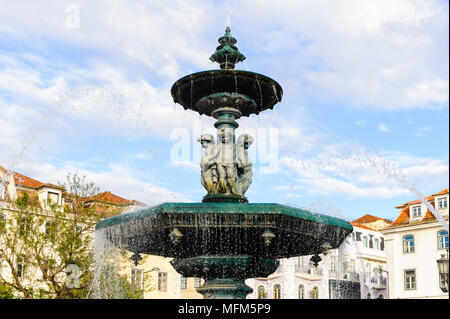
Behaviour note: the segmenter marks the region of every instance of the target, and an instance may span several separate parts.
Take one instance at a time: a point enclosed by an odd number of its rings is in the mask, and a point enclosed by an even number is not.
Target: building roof
[[[401,205],[395,208],[403,208],[399,215],[389,227],[393,227],[410,223],[410,206],[421,203],[421,200],[414,200]],[[427,208],[427,212],[423,218],[414,223],[421,223],[428,222],[432,221],[436,219],[432,212]],[[442,195],[448,193],[448,189],[444,189],[444,190],[432,195],[425,198],[434,207],[435,205],[434,200],[434,196]]]
[[[442,190],[441,192],[431,195],[433,196],[437,196],[447,194],[449,193],[449,190],[447,189]]]
[[[377,233],[377,230],[371,228],[361,223],[356,222],[354,221],[350,222],[351,225],[357,227],[373,231],[376,231]]]
[[[412,205],[421,203],[421,200],[419,199],[411,201],[410,201],[399,206],[396,206],[396,208],[402,208],[409,205]],[[433,195],[429,196],[424,198],[429,201],[433,201],[434,199]]]
[[[119,205],[133,204],[135,201],[128,200],[119,196],[116,195],[108,191],[105,191],[105,192],[86,198],[86,202],[92,201],[96,201],[98,202],[114,204]]]
[[[363,224],[375,222],[381,220],[389,224],[393,223],[392,222],[391,220],[385,219],[375,216],[368,214],[367,214],[363,216],[353,221],[353,222]]]
[[[99,202],[108,204],[121,205],[132,205],[145,206],[145,204],[135,200],[129,200],[122,197],[116,195],[108,191],[106,191],[99,194],[84,199],[85,202]],[[14,180],[15,184],[25,187],[33,189],[38,189],[42,187],[46,187],[57,188],[63,190],[63,195],[67,197],[71,197],[73,195],[65,191],[63,186],[59,186],[49,183],[44,183],[40,181],[19,173],[17,172],[13,172]],[[1,165],[0,168],[1,170],[6,172],[6,168],[5,170]]]

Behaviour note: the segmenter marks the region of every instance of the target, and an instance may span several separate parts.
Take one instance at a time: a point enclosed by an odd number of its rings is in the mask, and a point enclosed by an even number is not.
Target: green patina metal
[[[216,51],[210,58],[211,61],[219,63],[221,69],[234,69],[235,64],[245,60],[245,56],[241,53],[240,53],[238,49],[235,45],[238,41],[233,37],[231,35],[231,31],[229,27],[227,27],[224,36],[220,37],[217,41],[221,44],[216,48]]]
[[[313,255],[312,261],[316,264],[322,259],[318,255],[339,246],[353,228],[347,221],[330,216],[275,203],[249,203],[244,194],[228,191],[210,192],[209,188],[201,203],[166,203],[105,219],[96,224],[96,230],[103,232],[107,239],[115,245],[133,252],[133,261],[138,264],[141,253],[174,258],[171,263],[175,270],[186,277],[203,277],[206,283],[196,290],[206,298],[244,298],[253,290],[244,283],[246,278],[267,277],[277,269],[279,261],[275,259],[306,255]],[[174,102],[201,114],[214,117],[218,135],[224,145],[228,143],[230,134],[235,145],[235,130],[238,126],[237,119],[271,109],[282,99],[283,91],[278,83],[265,75],[248,71],[234,70],[235,64],[246,59],[235,45],[237,41],[226,27],[224,36],[218,39],[220,44],[210,59],[220,64],[220,70],[211,70],[194,73],[180,79],[173,84],[171,92]]]
[[[153,207],[104,219],[96,225],[96,229],[100,229],[154,215],[166,213],[177,214],[235,214],[239,213],[250,214],[266,214],[283,215],[321,223],[325,226],[327,225],[353,231],[352,225],[345,220],[322,214],[313,213],[305,209],[296,208],[275,203],[185,203],[164,203]]]
[[[274,105],[282,101],[283,91],[279,83],[267,76],[255,72],[240,70],[208,70],[194,73],[181,78],[174,83],[171,89],[171,93],[174,102],[182,105],[184,109],[190,109],[199,113],[211,116],[211,112],[216,108],[223,107],[219,103],[215,107],[204,108],[199,102],[203,99],[214,94],[237,94],[253,100],[253,103],[233,105],[242,113],[242,116],[249,116],[252,114],[258,114],[263,111],[269,109],[273,109]]]

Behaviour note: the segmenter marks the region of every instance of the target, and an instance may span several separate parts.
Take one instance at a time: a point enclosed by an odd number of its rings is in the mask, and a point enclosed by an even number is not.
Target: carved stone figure
[[[244,195],[248,188],[252,182],[252,163],[249,159],[247,150],[253,142],[254,140],[249,134],[243,134],[239,136],[236,144],[237,156],[236,160],[237,172],[238,176],[235,187],[236,192],[241,195]]]
[[[203,134],[198,140],[205,149],[200,162],[201,170],[201,182],[204,187],[208,193],[218,193],[218,180],[217,161],[219,153],[219,149],[215,146],[215,142],[214,137],[210,134]]]
[[[237,178],[237,170],[235,162],[235,146],[233,142],[234,131],[230,128],[221,128],[218,132],[218,137],[219,159],[217,163],[217,168],[219,177],[218,190],[219,193],[232,194],[237,194],[234,188],[234,184]]]

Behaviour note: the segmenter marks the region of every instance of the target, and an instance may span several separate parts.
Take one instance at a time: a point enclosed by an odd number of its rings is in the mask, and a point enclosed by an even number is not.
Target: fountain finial
[[[221,69],[234,69],[235,64],[239,62],[244,61],[246,57],[241,53],[240,53],[238,49],[235,45],[238,41],[233,37],[232,37],[230,28],[228,25],[225,30],[225,35],[221,37],[217,40],[220,44],[216,49],[216,51],[210,58],[211,61],[219,63]]]

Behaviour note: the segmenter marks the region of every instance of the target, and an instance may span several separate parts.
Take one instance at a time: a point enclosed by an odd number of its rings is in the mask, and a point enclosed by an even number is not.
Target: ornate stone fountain
[[[205,279],[204,285],[196,289],[206,298],[244,298],[253,290],[244,283],[246,278],[267,277],[279,267],[278,259],[304,255],[313,255],[312,260],[316,265],[321,259],[318,255],[339,246],[353,228],[349,223],[341,219],[275,203],[249,203],[244,195],[252,181],[252,164],[249,160],[247,151],[254,139],[246,134],[240,135],[236,143],[235,130],[238,126],[237,119],[272,108],[282,99],[282,88],[277,82],[261,74],[234,69],[235,64],[245,59],[236,46],[236,39],[231,36],[228,26],[224,36],[218,39],[220,44],[210,59],[219,63],[221,69],[195,73],[177,80],[170,90],[174,101],[183,107],[216,118],[217,143],[212,135],[204,134],[198,140],[205,150],[201,160],[201,182],[207,192],[201,203],[166,203],[150,208],[105,219],[97,224],[96,230],[102,229],[108,239],[116,246],[134,252],[133,260],[137,263],[140,259],[139,254],[149,254],[175,258],[171,262],[176,271],[186,277],[200,277]]]

